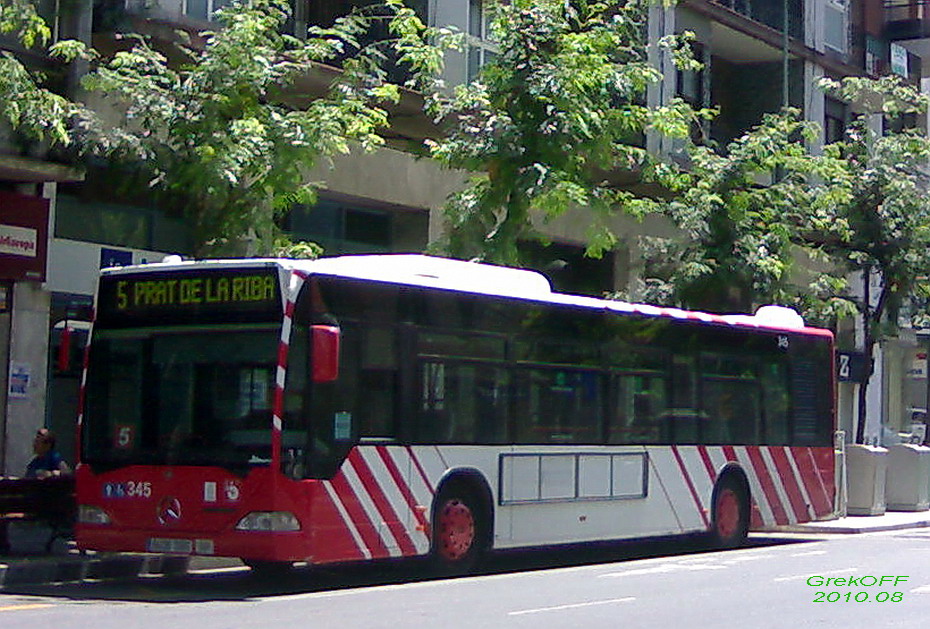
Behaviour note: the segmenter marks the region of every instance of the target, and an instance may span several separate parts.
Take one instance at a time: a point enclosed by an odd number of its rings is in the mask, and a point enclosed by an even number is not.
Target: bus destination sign
[[[105,325],[119,326],[132,325],[144,325],[147,319],[157,324],[232,321],[253,322],[275,320],[281,317],[281,307],[278,276],[274,268],[264,269],[219,269],[109,276],[101,279],[98,319]]]
[[[267,274],[235,277],[204,278],[200,277],[175,279],[145,280],[117,280],[116,292],[117,310],[163,306],[180,306],[204,304],[231,304],[247,302],[261,302],[274,301],[277,297],[277,285],[276,278]]]

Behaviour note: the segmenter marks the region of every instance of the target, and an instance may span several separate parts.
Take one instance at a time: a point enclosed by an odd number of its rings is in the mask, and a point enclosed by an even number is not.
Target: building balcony
[[[908,41],[930,39],[930,0],[884,0],[885,34],[889,41]]]
[[[786,21],[789,35],[797,39],[804,40],[804,0],[791,0],[756,2],[749,0],[706,0],[712,4],[719,5],[754,22],[767,26],[780,32],[784,32]]]
[[[914,80],[930,71],[930,65],[921,61],[930,58],[930,0],[884,0],[884,36],[887,41],[898,44],[907,51],[907,64],[901,69],[902,62],[898,63],[898,73],[907,75]]]

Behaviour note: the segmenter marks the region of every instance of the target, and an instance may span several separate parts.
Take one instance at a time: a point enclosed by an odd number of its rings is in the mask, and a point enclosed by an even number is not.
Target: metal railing
[[[930,0],[884,0],[885,21],[892,22],[930,19]]]
[[[804,0],[708,0],[713,3],[727,8],[736,13],[781,32],[784,30],[786,11],[788,19],[788,25],[787,29],[790,36],[797,38],[803,38],[804,32]]]

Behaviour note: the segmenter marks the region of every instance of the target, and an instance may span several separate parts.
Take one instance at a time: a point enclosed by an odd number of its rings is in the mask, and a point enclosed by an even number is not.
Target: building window
[[[392,206],[372,201],[339,196],[335,197],[322,196],[314,207],[295,206],[283,220],[282,226],[292,239],[314,241],[323,247],[327,255],[359,253],[419,252],[427,246],[429,212],[411,208]]]
[[[830,144],[841,141],[845,138],[844,137],[848,114],[846,106],[842,102],[829,98],[825,98],[824,121],[824,144]]]
[[[830,0],[824,4],[824,42],[825,46],[839,53],[846,53],[848,45],[848,0]]]
[[[215,12],[219,9],[231,4],[233,0],[185,0],[185,14],[189,17],[207,21],[212,20]]]
[[[469,0],[467,46],[467,73],[468,83],[476,79],[482,67],[493,59],[497,53],[497,46],[493,43],[490,33],[491,12],[486,9],[485,0]]]

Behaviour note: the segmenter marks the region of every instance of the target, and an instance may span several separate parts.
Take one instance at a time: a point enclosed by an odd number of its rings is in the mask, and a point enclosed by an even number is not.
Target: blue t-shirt
[[[25,478],[38,478],[38,471],[47,471],[52,472],[60,469],[62,458],[57,451],[50,451],[45,454],[40,456],[37,455],[28,463],[25,474]]]

